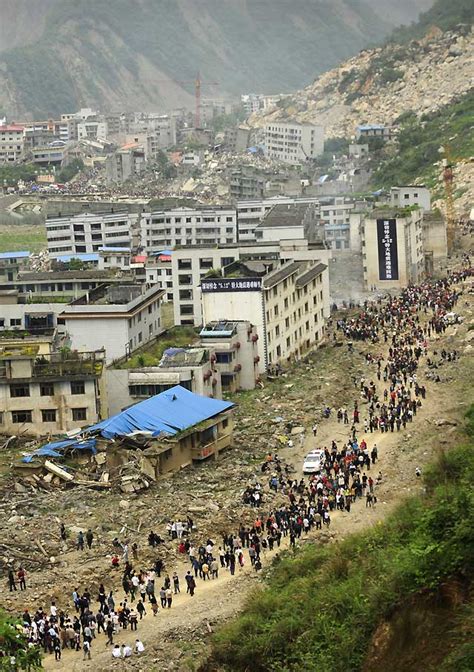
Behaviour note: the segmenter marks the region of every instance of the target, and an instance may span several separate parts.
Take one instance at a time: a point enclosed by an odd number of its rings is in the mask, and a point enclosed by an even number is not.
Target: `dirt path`
[[[221,571],[217,580],[198,583],[194,599],[184,593],[174,597],[171,610],[160,610],[157,617],[153,617],[150,611],[139,624],[138,635],[145,644],[145,655],[124,661],[112,660],[110,648],[105,646],[105,636],[101,633],[93,643],[91,661],[82,661],[82,652],[64,651],[61,662],[54,661],[54,656],[46,656],[44,663],[45,669],[70,670],[101,670],[130,668],[145,670],[163,669],[192,670],[209,636],[209,627],[233,616],[241,609],[250,589],[259,584],[259,578],[250,565],[246,556],[247,563],[242,571],[237,568],[235,578],[226,570]],[[427,390],[427,400],[404,432],[365,434],[369,452],[376,441],[380,458],[370,473],[374,477],[381,469],[384,479],[376,491],[378,502],[374,508],[366,508],[364,498],[352,506],[351,513],[334,511],[332,515],[331,531],[340,540],[348,534],[374,525],[408,494],[421,487],[415,476],[415,466],[422,465],[432,457],[433,447],[456,440],[456,426],[437,427],[436,423],[441,418],[458,418],[461,410],[459,399],[469,399],[469,357],[464,357],[446,371],[452,379],[441,385],[426,379],[424,362],[420,367],[419,380],[425,383]],[[333,438],[339,443],[347,440],[350,426],[338,423],[334,412],[331,418],[320,422],[316,439],[308,427],[302,445],[295,436],[295,447],[279,449],[281,458],[293,465],[299,479],[304,456],[311,448],[329,446]],[[451,328],[440,338],[431,339],[430,351],[443,346],[460,349],[458,329]],[[346,408],[351,409],[355,399],[359,400],[362,423],[365,416],[365,406],[359,398],[359,390],[354,385],[346,400]],[[115,642],[133,644],[135,635],[128,630],[116,635]],[[175,567],[167,568],[170,574],[176,569],[183,585],[183,578],[189,566],[182,562]],[[376,379],[375,365],[365,365],[363,374],[367,380]],[[472,318],[473,299],[468,297],[469,305],[458,309]],[[77,563],[80,555],[75,551],[67,553],[67,563]],[[278,552],[266,553],[262,558],[264,569]],[[80,561],[93,567],[96,562],[93,554],[90,558],[82,555]],[[371,347],[365,344],[356,344],[355,351],[364,352]],[[309,536],[316,541],[320,533],[316,531]],[[117,592],[116,602],[124,594],[121,589]],[[287,548],[288,542],[283,538],[282,549]],[[383,381],[377,385],[379,392],[383,390]],[[386,350],[380,344],[373,350]]]

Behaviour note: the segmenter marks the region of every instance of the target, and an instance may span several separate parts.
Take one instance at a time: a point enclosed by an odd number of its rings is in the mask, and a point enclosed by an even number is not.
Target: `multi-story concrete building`
[[[292,165],[299,165],[309,160],[315,159],[324,152],[324,131],[323,127],[307,123],[272,121],[265,126],[265,153],[268,157],[288,163]]]
[[[24,339],[30,335],[52,336],[57,326],[57,315],[62,311],[64,306],[60,303],[55,302],[47,303],[35,303],[31,296],[27,302],[26,297],[21,297],[17,289],[0,290],[0,334],[2,338],[2,344],[7,335],[21,334]]]
[[[46,216],[46,230],[49,255],[54,258],[66,254],[98,252],[102,247],[131,247],[133,232],[138,225],[140,214],[140,204],[110,203],[78,202],[76,207],[69,208],[67,204],[53,202],[48,205]]]
[[[4,252],[0,253],[0,285],[6,282],[12,282],[16,280],[18,273],[27,268],[29,264],[30,252],[28,251],[17,251],[13,252]]]
[[[159,251],[163,249],[180,245],[198,245],[216,243],[235,243],[237,239],[237,216],[234,208],[221,206],[196,209],[181,207],[168,210],[149,212],[143,214],[141,220],[141,246],[147,253]]]
[[[103,120],[90,117],[77,123],[77,140],[106,140],[108,131],[107,128],[107,123]]]
[[[173,250],[171,264],[172,270],[174,321],[175,325],[187,325],[202,326],[203,320],[199,287],[203,278],[214,270],[221,269],[237,260],[248,261],[260,261],[268,269],[288,260],[315,262],[320,261],[327,263],[332,256],[332,252],[319,243],[310,243],[306,240],[294,241],[248,242],[231,245],[223,245],[192,247],[187,247]],[[227,318],[224,314],[215,319]],[[245,318],[235,316],[236,320]]]
[[[290,261],[282,265],[278,265],[269,272],[259,269],[254,262],[236,262],[224,269],[226,277],[208,277],[201,281],[202,306],[204,322],[226,319],[230,321],[240,319],[247,320],[255,327],[258,347],[258,359],[254,360],[259,372],[263,372],[273,365],[297,359],[324,339],[325,320],[329,313],[329,297],[326,265],[321,263],[297,262]]]
[[[376,289],[399,288],[405,287],[410,283],[418,283],[423,276],[425,268],[423,241],[423,211],[420,209],[409,211],[390,209],[375,210],[361,220],[361,234],[364,277],[367,289]]]
[[[425,212],[429,212],[431,209],[431,194],[429,189],[423,185],[410,185],[408,186],[404,186],[392,187],[390,191],[390,206],[396,208],[401,208],[415,206],[422,208]]]
[[[356,205],[355,200],[341,196],[334,197],[320,198],[319,214],[321,224],[324,230],[324,238],[327,244],[333,249],[348,249],[350,246],[350,216]]]
[[[155,339],[163,330],[161,319],[161,303],[165,292],[156,285],[147,290],[144,285],[122,282],[119,286],[101,285],[68,305],[61,314],[60,318],[71,341],[72,347],[80,351],[95,350],[99,345],[105,348],[107,362],[127,356],[138,348]]]
[[[11,345],[6,349],[0,349],[0,433],[13,435],[22,434],[40,436],[62,433],[96,422],[101,419],[102,412],[107,412],[105,387],[100,386],[103,368],[103,352],[52,352],[48,354],[39,354],[38,346],[18,344],[16,347]]]
[[[0,127],[0,163],[13,163],[22,159],[24,154],[24,127],[21,125],[4,125]]]
[[[108,155],[106,159],[106,178],[108,183],[122,183],[127,180],[142,173],[146,166],[147,159],[145,145],[133,142],[125,145],[112,154]]]

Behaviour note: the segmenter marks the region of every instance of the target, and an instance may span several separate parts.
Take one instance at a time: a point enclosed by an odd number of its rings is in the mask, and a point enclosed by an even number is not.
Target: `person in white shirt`
[[[125,645],[123,645],[123,650],[122,652],[123,658],[131,657],[132,653],[132,648],[127,644]]]
[[[113,649],[112,650],[112,657],[115,658],[121,658],[121,652],[120,648],[118,644],[115,644]]]
[[[139,655],[144,652],[145,648],[143,644],[140,639],[136,639],[135,646],[135,653]]]
[[[56,618],[57,614],[57,608],[54,601],[53,601],[50,607],[50,612],[52,617]]]

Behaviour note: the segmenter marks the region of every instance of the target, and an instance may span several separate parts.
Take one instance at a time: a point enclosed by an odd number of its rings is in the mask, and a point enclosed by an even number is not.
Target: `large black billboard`
[[[398,256],[396,219],[377,219],[378,260],[379,262],[379,280],[399,280]]]

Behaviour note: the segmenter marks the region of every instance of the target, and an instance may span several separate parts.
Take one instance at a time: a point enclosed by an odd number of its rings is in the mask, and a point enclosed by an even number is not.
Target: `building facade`
[[[390,203],[391,207],[398,208],[410,207],[415,206],[421,208],[426,212],[431,211],[431,193],[429,189],[422,185],[410,185],[408,186],[392,187],[390,191]]]
[[[144,213],[141,220],[141,246],[147,253],[160,251],[164,248],[186,245],[195,245],[235,243],[237,239],[237,217],[235,208],[229,207],[212,207],[197,209],[183,207],[167,210]]]
[[[201,326],[203,321],[199,287],[203,278],[214,270],[220,269],[238,260],[246,261],[251,260],[260,261],[266,265],[268,269],[273,268],[286,260],[305,261],[315,261],[319,260],[325,263],[332,257],[332,251],[317,243],[312,244],[305,240],[289,241],[259,242],[245,242],[234,245],[223,245],[192,247],[187,247],[173,250],[171,265],[172,271],[173,293],[174,324]],[[235,320],[244,319],[236,315]],[[222,314],[218,319],[228,317]]]
[[[24,127],[19,125],[4,125],[0,127],[0,163],[13,163],[22,159],[24,152]]]
[[[133,232],[139,220],[138,212],[131,212],[117,203],[110,206],[109,212],[83,212],[75,214],[48,214],[46,220],[46,228],[48,251],[52,258],[66,254],[98,252],[103,247],[131,247]]]
[[[265,154],[270,158],[284,162],[293,165],[299,165],[309,160],[315,159],[323,153],[324,149],[324,127],[306,123],[271,121],[265,128]]]
[[[76,352],[39,354],[36,347],[20,345],[0,352],[0,432],[12,435],[23,434],[37,436],[47,436],[66,432],[100,420],[103,413],[107,413],[105,389],[101,384],[103,366],[103,352],[74,353]]]
[[[417,283],[423,278],[425,268],[423,238],[423,212],[420,208],[407,212],[392,210],[375,210],[367,217],[362,220],[362,248],[364,278],[367,289],[383,289],[402,288],[411,283]]]
[[[100,286],[68,305],[61,314],[60,318],[70,339],[72,347],[80,351],[92,350],[100,346],[105,348],[107,363],[129,355],[135,350],[155,339],[163,330],[161,319],[161,305],[164,293],[157,284],[149,289],[142,285],[123,282],[118,286]]]
[[[260,374],[277,364],[285,364],[294,359],[298,359],[324,339],[325,319],[329,313],[329,297],[326,265],[319,262],[313,263],[290,261],[263,275],[251,274],[251,270],[245,271],[245,265],[239,264],[231,265],[228,270],[231,277],[207,278],[201,282],[203,320],[206,324],[211,321],[220,320],[225,316],[227,320],[248,320],[255,328],[258,351],[256,365]],[[238,267],[244,270],[242,274],[238,276]]]

